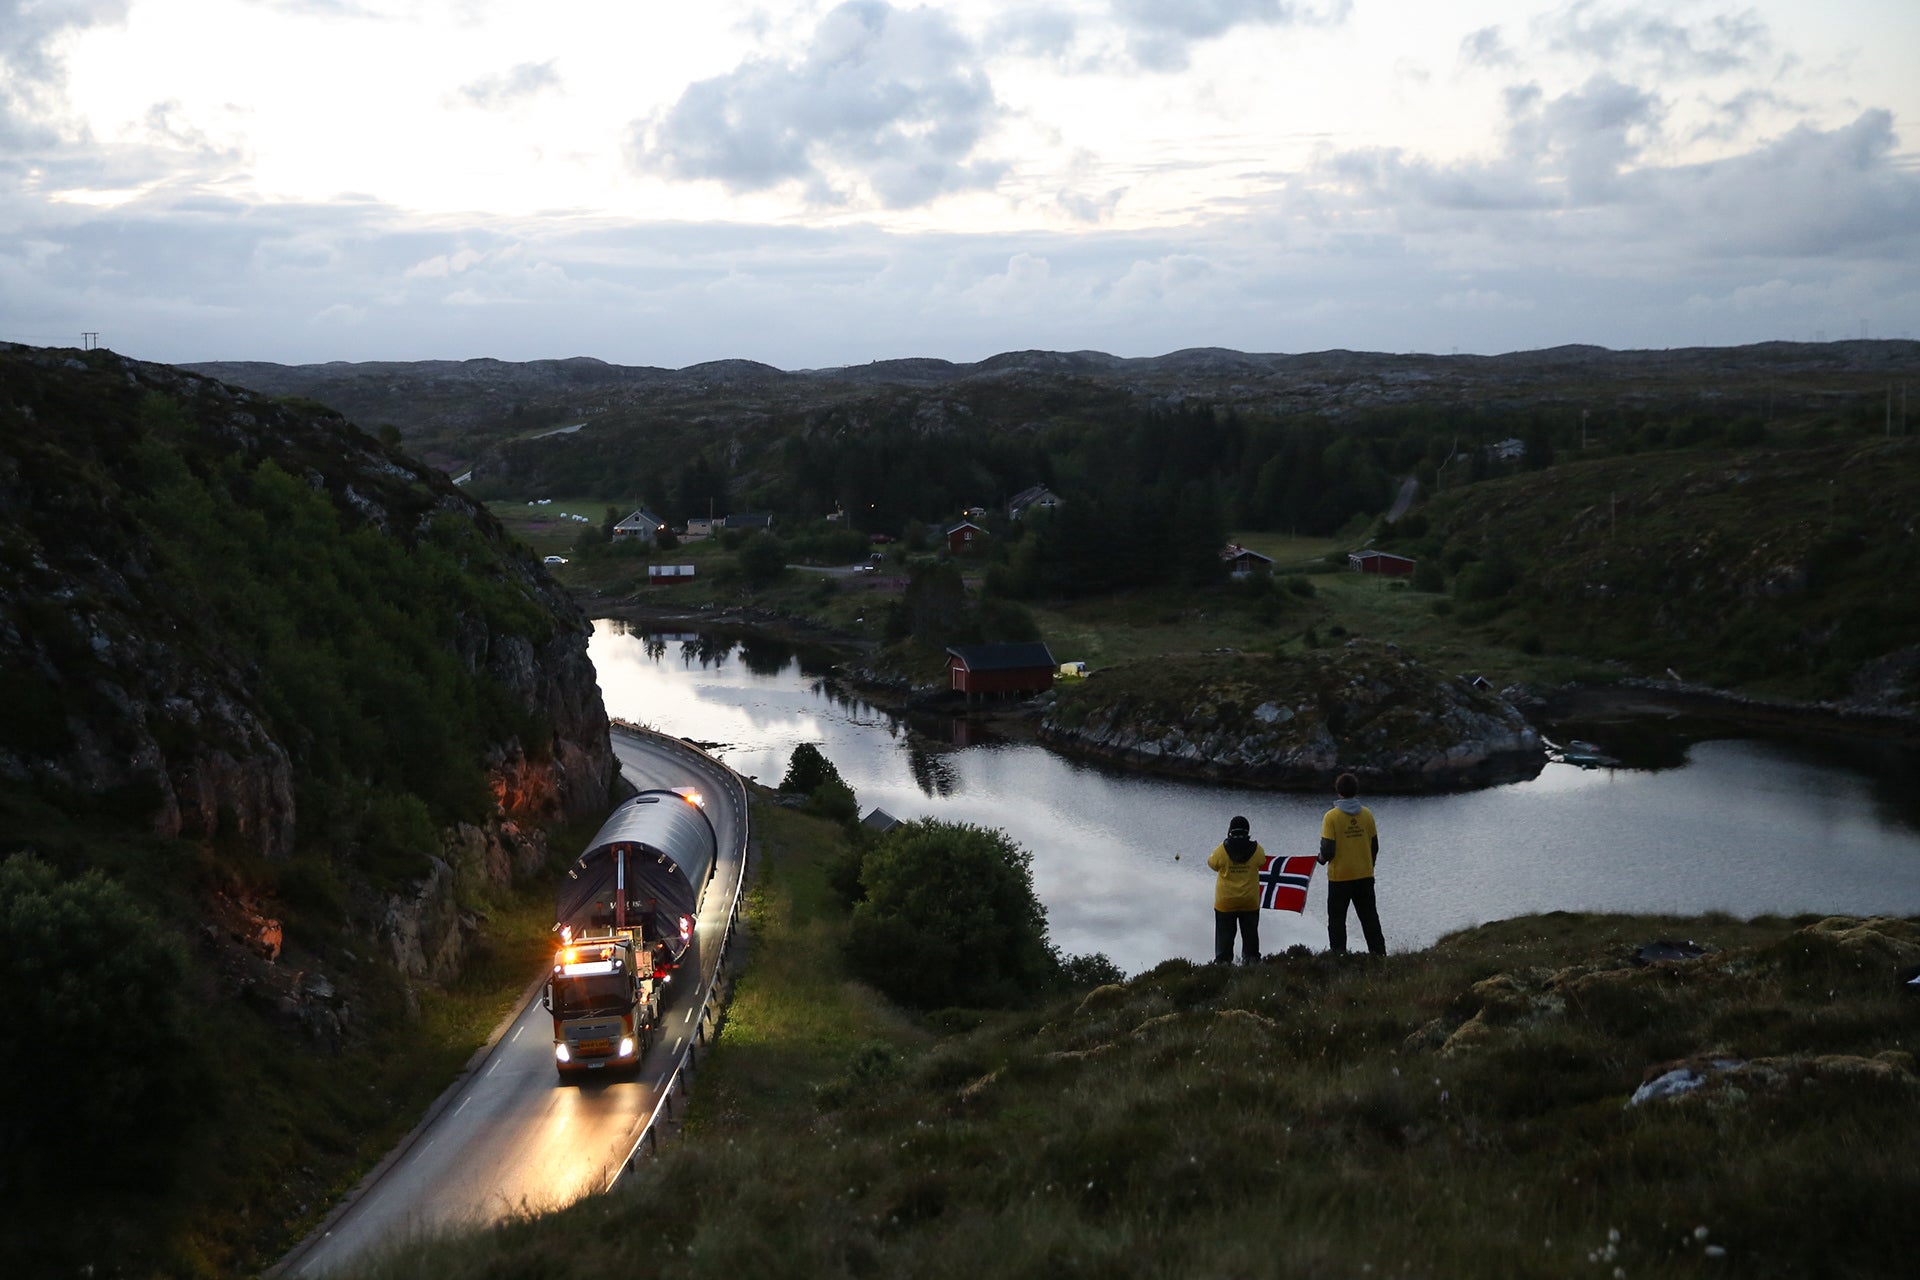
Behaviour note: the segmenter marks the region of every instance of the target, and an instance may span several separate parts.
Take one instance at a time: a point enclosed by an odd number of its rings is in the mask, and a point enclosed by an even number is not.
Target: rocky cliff
[[[0,663],[8,696],[0,706],[0,786],[75,813],[119,815],[157,834],[199,840],[233,863],[313,852],[377,895],[377,929],[403,972],[444,979],[458,964],[463,933],[458,886],[502,885],[546,861],[544,826],[596,816],[604,807],[613,763],[583,617],[535,561],[445,478],[316,406],[282,403],[202,377],[97,351],[76,354],[0,344]]]
[[[1496,693],[1424,666],[1390,643],[1356,640],[1339,648],[1283,658],[1229,654],[1170,660],[1102,672],[1081,686],[1063,688],[1041,723],[1042,739],[1063,750],[1154,772],[1281,789],[1328,788],[1339,772],[1354,772],[1367,792],[1415,792],[1453,790],[1534,776],[1547,760],[1541,740],[1519,711]]]

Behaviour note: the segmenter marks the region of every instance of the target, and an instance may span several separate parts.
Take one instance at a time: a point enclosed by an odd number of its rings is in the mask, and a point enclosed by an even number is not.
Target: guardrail
[[[634,1171],[642,1146],[646,1146],[650,1154],[658,1152],[658,1130],[663,1111],[669,1120],[674,1119],[676,1090],[684,1103],[688,1080],[697,1063],[698,1050],[715,1034],[733,983],[727,971],[727,961],[734,942],[750,851],[750,814],[745,785],[735,772],[704,751],[678,738],[648,730],[623,726],[624,731],[664,738],[687,750],[698,752],[725,776],[738,811],[741,853],[738,873],[714,971],[714,978],[703,999],[698,1025],[664,1084],[654,1108],[623,1159],[616,1166],[601,1190],[610,1192],[624,1174]]]

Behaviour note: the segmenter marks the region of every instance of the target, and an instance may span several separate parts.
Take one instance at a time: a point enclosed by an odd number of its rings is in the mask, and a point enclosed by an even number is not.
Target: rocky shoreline
[[[1532,778],[1549,759],[1540,733],[1500,694],[1433,670],[1392,644],[1356,639],[1337,649],[1280,659],[1238,655],[1168,660],[1143,673],[1112,672],[1109,680],[1062,693],[1040,719],[1040,739],[1063,751],[1157,773],[1270,789],[1323,790],[1342,772],[1356,773],[1367,792],[1408,794],[1463,790]]]
[[[1542,732],[1570,720],[1691,716],[1766,730],[1793,729],[1840,738],[1920,745],[1920,718],[1897,709],[1773,701],[1695,685],[1631,678],[1605,684],[1488,691],[1426,669],[1393,646],[1360,640],[1324,654],[1330,667],[1343,666],[1334,655],[1388,668],[1326,689],[1330,701],[1310,707],[1298,699],[1264,698],[1237,707],[1245,722],[1222,718],[1198,676],[1180,689],[1181,698],[1143,716],[1133,703],[1063,715],[1062,704],[1113,687],[1117,671],[1102,672],[1078,690],[1050,693],[1028,702],[965,711],[936,686],[922,686],[869,665],[872,643],[839,634],[809,619],[748,607],[667,611],[626,602],[584,599],[581,606],[594,614],[640,621],[752,630],[845,652],[838,676],[868,700],[894,711],[940,711],[1000,722],[1002,728],[1061,753],[1127,771],[1274,790],[1322,790],[1339,772],[1353,770],[1370,792],[1412,794],[1478,789],[1533,778],[1551,757]]]

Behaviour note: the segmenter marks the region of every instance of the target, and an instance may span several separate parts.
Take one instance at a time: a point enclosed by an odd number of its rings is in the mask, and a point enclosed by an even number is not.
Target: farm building
[[[1364,550],[1349,554],[1349,564],[1357,572],[1386,576],[1406,576],[1411,574],[1416,562],[1408,557],[1375,550]]]
[[[1005,694],[1025,695],[1045,692],[1053,686],[1056,664],[1047,646],[1040,642],[1020,642],[948,647],[947,651],[950,688],[969,697]]]
[[[648,566],[648,580],[651,585],[669,585],[693,580],[696,575],[694,564],[685,564],[667,565],[655,564]]]

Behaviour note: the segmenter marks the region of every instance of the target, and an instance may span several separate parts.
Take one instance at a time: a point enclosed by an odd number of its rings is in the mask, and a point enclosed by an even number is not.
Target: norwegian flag
[[[1315,855],[1278,856],[1269,854],[1265,858],[1259,876],[1262,908],[1303,913],[1312,872],[1318,860]]]

